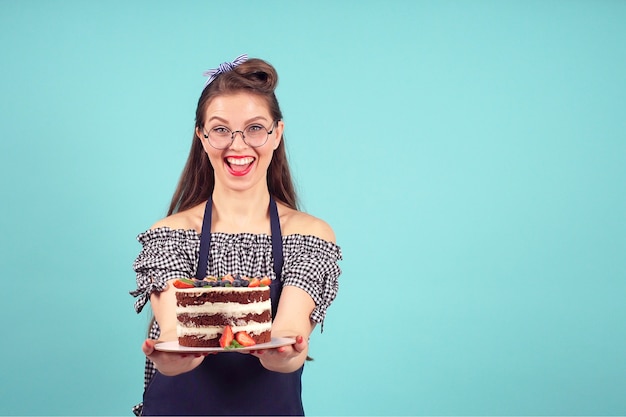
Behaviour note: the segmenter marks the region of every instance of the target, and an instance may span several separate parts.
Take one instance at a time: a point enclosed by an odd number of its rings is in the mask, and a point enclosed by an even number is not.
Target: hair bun
[[[258,71],[251,74],[250,78],[255,78],[260,82],[265,83],[269,79],[269,75],[265,72],[261,71]]]
[[[266,93],[274,92],[276,88],[278,80],[278,76],[276,71],[273,66],[263,60],[256,58],[252,58],[238,66],[231,73],[227,73],[225,78],[239,78],[239,82],[242,84],[241,87],[248,88]]]

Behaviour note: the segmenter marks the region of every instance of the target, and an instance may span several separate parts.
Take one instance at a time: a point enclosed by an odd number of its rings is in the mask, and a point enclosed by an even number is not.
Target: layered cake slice
[[[174,282],[176,293],[177,336],[179,345],[189,347],[236,347],[271,342],[271,308],[269,278],[241,278],[228,275],[220,278],[210,277],[203,280],[191,279],[180,279]]]

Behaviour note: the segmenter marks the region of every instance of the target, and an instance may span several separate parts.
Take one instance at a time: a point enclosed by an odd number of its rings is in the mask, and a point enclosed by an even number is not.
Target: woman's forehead
[[[243,92],[238,93],[221,95],[217,96],[210,101],[206,108],[205,114],[207,118],[216,117],[231,119],[237,119],[241,118],[246,119],[259,116],[268,118],[270,114],[267,102],[261,96],[254,94]]]

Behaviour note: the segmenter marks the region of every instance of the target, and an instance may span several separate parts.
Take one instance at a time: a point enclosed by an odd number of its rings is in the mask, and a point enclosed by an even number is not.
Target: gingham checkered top
[[[200,236],[195,230],[173,230],[164,226],[141,233],[137,238],[143,247],[132,267],[136,270],[137,289],[129,293],[136,298],[135,309],[139,314],[148,301],[152,292],[165,290],[168,279],[195,277],[199,254]],[[281,274],[283,286],[291,285],[302,289],[310,295],[316,304],[310,317],[314,322],[323,324],[327,309],[335,298],[338,290],[338,278],[341,272],[337,262],[342,259],[341,248],[335,244],[316,237],[295,234],[282,237],[284,262]],[[208,270],[208,275],[221,276],[229,273],[250,276],[269,276],[272,280],[276,278],[273,268],[272,243],[270,235],[242,233],[238,234],[212,233]],[[152,362],[146,359],[144,388],[156,372]],[[149,333],[149,338],[158,339],[161,331],[155,321]]]

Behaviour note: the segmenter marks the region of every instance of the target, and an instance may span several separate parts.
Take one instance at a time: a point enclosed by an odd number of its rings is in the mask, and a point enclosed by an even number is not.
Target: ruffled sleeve
[[[293,254],[285,260],[282,273],[283,285],[290,285],[298,287],[307,292],[315,302],[315,307],[310,317],[314,322],[322,324],[328,308],[336,297],[338,290],[338,277],[342,273],[337,261],[342,259],[341,249],[333,243],[321,239],[314,236],[290,235],[284,241],[286,252]]]
[[[168,280],[179,278],[187,278],[195,275],[199,246],[199,236],[194,230],[174,230],[164,227],[149,230],[139,235],[137,239],[143,246],[133,265],[136,275],[137,288],[129,293],[137,299],[134,306],[137,313],[141,312],[153,292],[159,292],[165,290]]]

